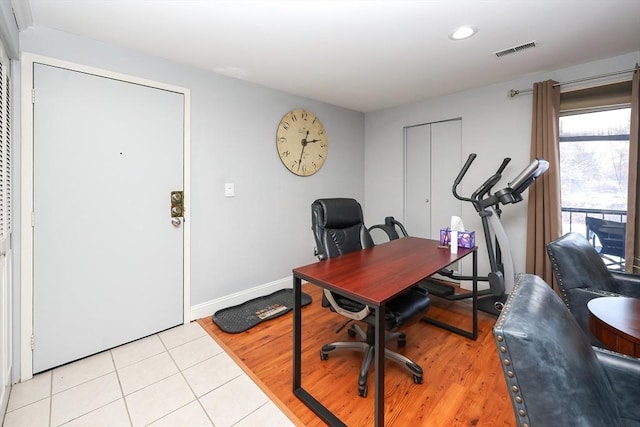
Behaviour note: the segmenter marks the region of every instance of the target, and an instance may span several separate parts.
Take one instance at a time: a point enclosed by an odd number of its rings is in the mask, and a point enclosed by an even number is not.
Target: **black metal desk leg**
[[[375,412],[375,427],[384,427],[384,388],[385,390],[384,379],[385,349],[385,328],[384,321],[385,305],[383,304],[375,309],[375,322],[376,326],[375,341]]]
[[[295,276],[293,278],[294,301],[293,316],[294,320],[293,325],[293,388],[294,392],[301,387],[301,309],[301,279]]]
[[[458,295],[463,298],[456,298],[456,300],[468,299],[470,296],[472,300],[472,326],[471,330],[463,329],[448,323],[426,316],[422,318],[422,321],[426,322],[471,339],[476,340],[478,335],[478,293],[477,258],[477,247],[472,251],[473,275],[471,276],[472,282],[472,290],[473,291]],[[443,297],[446,299],[453,300],[449,298]],[[467,252],[464,256],[468,256]]]
[[[473,322],[472,339],[477,339],[478,333],[478,285],[477,262],[477,249],[473,251],[472,258],[472,277],[473,275],[472,286],[473,297],[472,308],[473,312],[472,314],[473,318]]]
[[[302,336],[301,287],[301,279],[294,275],[293,280],[294,301],[293,314],[293,393],[329,426],[342,427],[346,427],[346,425],[303,388],[301,382],[301,374],[302,370],[301,365],[302,357],[301,342]]]

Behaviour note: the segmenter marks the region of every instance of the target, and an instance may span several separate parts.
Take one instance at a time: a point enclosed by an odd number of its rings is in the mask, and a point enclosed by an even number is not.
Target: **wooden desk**
[[[592,333],[606,346],[611,350],[631,356],[636,357],[640,357],[640,299],[627,297],[601,297],[590,300],[587,305],[590,314],[589,321],[589,326]]]
[[[348,297],[370,306],[375,309],[375,426],[384,426],[384,352],[385,338],[384,315],[386,302],[425,278],[471,253],[473,254],[473,334],[477,336],[477,273],[477,248],[468,249],[460,248],[457,254],[451,254],[448,249],[438,248],[439,241],[410,237],[405,237],[380,245],[293,269],[294,306],[293,315],[294,320],[293,355],[293,393],[329,425],[334,426],[346,425],[303,388],[301,382],[301,331],[302,327],[301,306],[301,285],[304,280]]]

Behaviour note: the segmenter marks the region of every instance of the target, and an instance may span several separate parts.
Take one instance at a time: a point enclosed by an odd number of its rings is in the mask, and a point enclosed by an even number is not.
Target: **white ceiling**
[[[34,25],[49,27],[158,56],[302,96],[363,112],[367,112],[412,102],[443,94],[455,92],[640,50],[640,0],[507,0],[321,1],[123,0],[28,0]],[[452,42],[447,35],[462,24],[475,26],[479,30],[472,39]],[[536,40],[537,47],[498,58],[494,52]]]

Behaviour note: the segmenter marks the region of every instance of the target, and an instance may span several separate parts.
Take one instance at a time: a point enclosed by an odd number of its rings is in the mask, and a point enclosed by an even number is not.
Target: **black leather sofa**
[[[622,426],[640,426],[640,360],[590,346],[589,340],[561,299],[543,280],[536,276],[524,274],[519,276],[506,304],[494,327],[493,332],[501,364],[518,426],[574,426],[587,427]]]
[[[604,296],[624,296],[640,298],[640,276],[622,272],[609,271],[596,250],[584,236],[578,233],[569,233],[545,245],[559,289],[562,299],[576,319],[578,323],[590,339],[592,345],[603,347],[602,343],[591,334],[589,328],[589,315],[587,304],[591,299]]]

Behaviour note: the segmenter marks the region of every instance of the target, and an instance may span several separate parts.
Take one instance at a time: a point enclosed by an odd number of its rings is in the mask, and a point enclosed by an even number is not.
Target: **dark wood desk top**
[[[587,303],[590,314],[590,328],[593,334],[608,347],[612,350],[640,358],[640,299],[625,297],[602,297],[593,299]]]
[[[477,249],[458,248],[457,254],[452,254],[448,248],[439,248],[439,241],[412,237],[405,237],[376,246],[294,269],[294,274],[303,279],[336,291],[346,291],[373,305],[380,305],[419,281],[434,274],[444,267],[473,252]],[[377,282],[381,286],[371,286]]]
[[[473,253],[473,263],[474,277],[477,273],[477,263],[476,248],[469,249],[459,248],[457,254],[451,254],[449,248],[439,248],[439,241],[410,237],[404,237],[380,245],[293,269],[294,307],[293,385],[294,393],[329,425],[345,425],[314,397],[302,388],[301,371],[301,331],[302,327],[300,305],[301,279],[340,293],[374,307],[380,307],[392,298],[418,282],[468,254]],[[381,310],[375,311],[375,391],[374,414],[376,427],[384,427],[384,344],[385,340],[384,317]],[[475,339],[477,335],[477,280],[474,280],[473,303],[473,330],[469,336]]]

